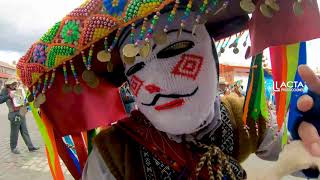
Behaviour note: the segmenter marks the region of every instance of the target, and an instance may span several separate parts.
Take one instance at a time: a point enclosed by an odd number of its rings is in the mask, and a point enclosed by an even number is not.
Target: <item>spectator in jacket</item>
[[[10,144],[11,152],[15,154],[20,154],[20,152],[17,148],[18,137],[20,132],[22,137],[30,152],[32,152],[38,150],[39,148],[34,146],[29,135],[27,127],[25,115],[27,111],[26,112],[26,108],[24,105],[24,97],[22,96],[22,92],[19,96],[19,91],[17,91],[17,86],[18,84],[16,80],[10,79],[5,82],[5,85],[0,94],[0,101],[1,105],[2,103],[6,102],[7,105],[9,110],[8,118],[10,122],[10,126],[11,130],[10,135]]]

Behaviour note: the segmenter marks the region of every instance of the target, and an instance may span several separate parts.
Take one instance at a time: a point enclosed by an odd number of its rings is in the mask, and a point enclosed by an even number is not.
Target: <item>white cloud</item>
[[[1,61],[11,64],[15,61],[16,63],[19,59],[23,54],[19,52],[13,51],[1,51],[0,49],[0,61]]]
[[[0,5],[1,9],[0,14],[0,51],[15,51],[22,54],[26,52],[30,45],[36,41],[56,22],[60,20],[68,13],[81,4],[84,0],[34,0],[30,1],[20,0],[0,0]]]

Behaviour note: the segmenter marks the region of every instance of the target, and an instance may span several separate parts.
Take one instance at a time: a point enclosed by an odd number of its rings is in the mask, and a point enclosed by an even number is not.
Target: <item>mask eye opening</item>
[[[159,52],[157,54],[157,59],[163,59],[173,57],[183,53],[189,50],[195,46],[195,43],[191,41],[187,40],[182,40],[184,41],[179,41],[172,44],[166,47]]]

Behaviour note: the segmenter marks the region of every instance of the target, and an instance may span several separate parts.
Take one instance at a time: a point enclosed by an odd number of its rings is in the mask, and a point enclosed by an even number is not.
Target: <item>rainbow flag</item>
[[[282,46],[270,47],[270,54],[272,69],[272,73],[274,81],[275,96],[277,117],[278,130],[279,132],[284,125],[283,145],[287,142],[287,119],[290,127],[291,122],[295,119],[297,115],[292,111],[288,112],[290,104],[290,109],[296,108],[296,104],[299,96],[304,92],[297,90],[301,87],[297,86],[302,83],[304,87],[304,83],[301,78],[297,72],[298,66],[302,64],[306,64],[306,43],[304,42]],[[286,90],[280,89],[282,88],[280,87],[288,89]]]

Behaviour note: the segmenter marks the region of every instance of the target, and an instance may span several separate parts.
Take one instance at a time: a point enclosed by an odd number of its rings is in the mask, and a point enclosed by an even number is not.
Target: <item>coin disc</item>
[[[161,31],[153,35],[153,41],[158,45],[162,45],[166,43],[167,41],[167,34],[163,31]]]
[[[82,74],[82,79],[86,82],[94,81],[96,78],[96,76],[93,71],[89,70],[84,70]]]
[[[260,6],[260,10],[262,14],[266,17],[271,18],[273,15],[271,8],[270,8],[265,4],[261,4]]]
[[[150,55],[151,51],[151,48],[150,43],[146,43],[140,48],[140,52],[139,53],[141,57],[146,58]]]
[[[107,51],[103,50],[103,51],[98,52],[97,57],[98,61],[103,62],[109,62],[111,59],[111,53]]]
[[[73,88],[74,93],[78,94],[78,95],[82,93],[83,90],[80,84],[76,84]]]
[[[62,87],[63,94],[64,93],[70,93],[72,90],[72,88],[70,84],[64,84]]]
[[[253,13],[254,12],[256,7],[254,3],[250,0],[241,0],[240,3],[240,7],[245,11],[249,13]]]
[[[126,45],[125,45],[122,51],[124,56],[127,57],[133,57],[137,56],[137,55],[139,52],[139,48],[133,44],[128,44]]]

